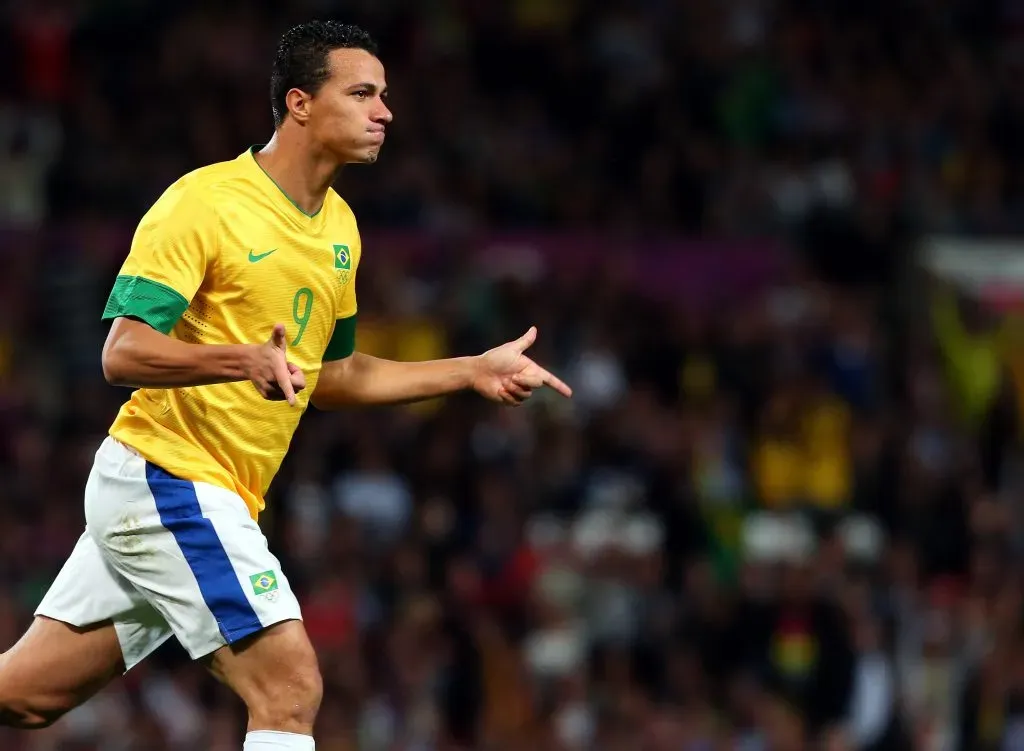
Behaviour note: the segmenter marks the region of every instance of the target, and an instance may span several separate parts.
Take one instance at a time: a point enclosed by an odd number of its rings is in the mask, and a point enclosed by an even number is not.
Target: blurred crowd
[[[469,395],[410,407],[308,415],[273,490],[263,524],[300,596],[328,686],[317,741],[322,749],[668,750],[1005,749],[1020,741],[1022,663],[1018,504],[1017,389],[1001,330],[940,287],[903,340],[891,334],[884,302],[872,291],[823,283],[799,268],[753,296],[699,312],[639,295],[616,274],[520,276],[466,263],[454,274],[428,276],[393,269],[384,261],[361,268],[361,350],[407,360],[477,351],[538,322],[537,356],[574,384],[573,402],[542,396],[521,409],[500,409]],[[17,346],[3,376],[4,468],[0,555],[7,585],[0,594],[0,642],[12,643],[81,530],[81,483],[122,393],[82,376],[71,390],[44,378],[65,355],[59,350],[22,364]],[[3,749],[237,750],[244,715],[237,701],[171,645],[47,733],[0,737]],[[967,378],[955,365],[968,355],[989,378]]]
[[[1024,15],[1017,0],[688,0],[512,0],[507,3],[302,0],[220,0],[156,3],[145,0],[9,0],[0,29],[0,58],[7,73],[0,82],[0,207],[9,220],[28,223],[89,212],[136,218],[169,182],[198,165],[233,157],[269,133],[268,67],[279,31],[298,19],[339,14],[364,23],[380,40],[396,116],[384,160],[344,183],[364,222],[446,229],[488,222],[538,226],[641,227],[746,235],[786,227],[816,203],[858,208],[868,224],[908,207],[940,228],[986,232],[1020,230],[1023,151],[1016,136],[1024,123],[1021,44]]]
[[[82,529],[81,490],[95,451],[125,393],[102,383],[100,312],[137,218],[169,182],[196,166],[234,156],[269,136],[268,67],[276,36],[292,21],[344,12],[380,37],[396,118],[379,164],[344,174],[338,186],[369,232],[360,277],[360,350],[400,360],[475,353],[539,325],[536,355],[576,389],[571,403],[541,394],[522,409],[500,409],[468,395],[408,407],[307,415],[260,520],[301,598],[327,686],[316,744],[321,751],[669,751],[1000,751],[1024,748],[1024,671],[1020,419],[1024,396],[1021,326],[916,273],[906,258],[921,231],[1004,234],[1021,230],[1024,6],[1017,0],[662,0],[477,3],[457,1],[144,2],[138,0],[27,0],[7,3],[0,22],[0,236],[5,268],[0,284],[0,648],[15,642]],[[29,736],[0,731],[3,751],[238,751],[244,710],[172,644],[50,730]],[[629,274],[616,237],[773,237],[791,249],[775,276],[743,294],[653,296]],[[534,255],[497,265],[481,261],[481,239],[494,230],[599,231],[610,245],[607,261],[568,275]],[[374,226],[435,238],[430,260],[401,262],[371,240]]]

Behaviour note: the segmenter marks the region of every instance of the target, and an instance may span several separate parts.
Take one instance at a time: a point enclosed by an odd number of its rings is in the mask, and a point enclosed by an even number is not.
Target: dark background
[[[1024,382],[1015,314],[969,300],[921,269],[919,252],[931,235],[1015,237],[1024,226],[1024,4],[1017,0],[584,0],[193,2],[9,0],[0,14],[0,549],[0,646],[14,643],[82,529],[81,492],[93,455],[125,393],[102,383],[100,311],[139,217],[168,184],[191,169],[236,155],[270,137],[269,68],[277,36],[292,23],[320,16],[361,22],[379,39],[396,117],[379,163],[346,171],[336,186],[360,217],[365,251],[359,278],[361,350],[402,360],[475,353],[539,325],[536,355],[577,389],[571,404],[541,395],[521,410],[501,410],[471,395],[405,408],[307,415],[272,493],[263,525],[300,596],[327,682],[318,750],[784,751],[884,749],[1018,749],[1024,741],[1019,410]],[[31,736],[0,733],[5,751],[238,750],[244,710],[171,645],[51,730]]]

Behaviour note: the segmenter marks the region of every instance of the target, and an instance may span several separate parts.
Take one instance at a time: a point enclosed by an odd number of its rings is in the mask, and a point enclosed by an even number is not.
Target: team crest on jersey
[[[342,285],[348,284],[352,268],[352,255],[349,246],[344,244],[333,244],[335,267],[337,272],[339,281]]]

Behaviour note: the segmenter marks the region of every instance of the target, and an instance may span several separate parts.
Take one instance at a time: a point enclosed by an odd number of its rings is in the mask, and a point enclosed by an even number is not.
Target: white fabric
[[[237,494],[212,485],[178,480],[150,465],[133,450],[108,437],[99,448],[85,491],[86,530],[35,613],[81,627],[109,619],[114,621],[127,670],[137,664],[174,634],[194,660],[273,624],[301,618],[299,605],[262,532]],[[250,578],[266,573],[271,577],[255,584]]]
[[[310,736],[274,731],[252,731],[247,734],[244,745],[243,751],[315,751],[315,740]]]
[[[858,749],[868,747],[880,739],[886,730],[891,719],[895,706],[895,690],[894,679],[889,661],[883,654],[866,654],[860,656],[856,664],[854,674],[854,685],[851,700],[848,728],[853,748]]]

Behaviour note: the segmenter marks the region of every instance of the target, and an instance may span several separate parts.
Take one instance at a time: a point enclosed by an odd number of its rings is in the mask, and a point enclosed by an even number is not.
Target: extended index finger
[[[543,370],[543,383],[563,396],[567,398],[571,398],[573,393],[571,388],[564,382],[556,376],[548,371]]]
[[[295,391],[292,384],[290,375],[287,364],[283,356],[279,357],[275,357],[274,368],[274,374],[278,385],[290,406],[295,406],[296,402]]]

